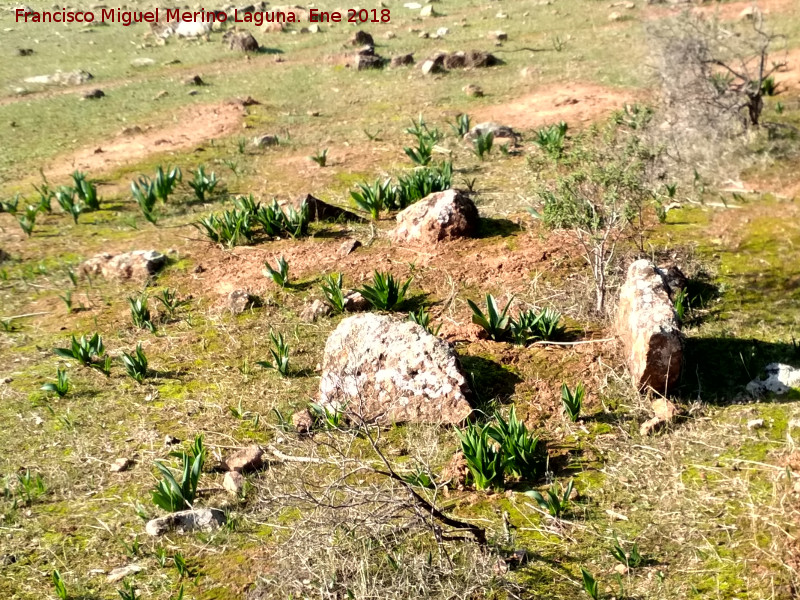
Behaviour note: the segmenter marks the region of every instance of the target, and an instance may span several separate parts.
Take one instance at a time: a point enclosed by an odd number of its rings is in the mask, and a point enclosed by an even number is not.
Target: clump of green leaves
[[[51,576],[53,584],[57,597],[61,600],[68,600],[69,596],[66,587],[65,583],[59,571],[54,569]]]
[[[392,209],[397,208],[402,209],[433,193],[450,189],[452,182],[453,167],[451,161],[446,161],[434,166],[414,169],[405,175],[400,176],[392,194],[392,201],[388,208]]]
[[[206,175],[203,165],[200,165],[196,170],[192,172],[193,178],[188,184],[194,192],[196,197],[200,202],[204,202],[207,196],[212,194],[219,182],[214,171],[210,175]]]
[[[632,544],[630,552],[626,552],[621,545],[615,531],[614,536],[614,544],[610,550],[611,555],[622,564],[629,568],[638,568],[644,564],[644,560],[639,551],[637,543]]]
[[[462,139],[470,130],[471,128],[471,120],[469,115],[461,113],[456,117],[455,124],[450,125],[455,135]]]
[[[149,309],[149,299],[147,294],[143,293],[138,296],[128,298],[131,316],[134,326],[141,329],[147,329],[153,333],[155,330],[155,326],[152,321],[151,313]]]
[[[162,475],[151,495],[154,504],[168,512],[176,512],[191,507],[195,499],[199,480],[206,457],[206,450],[204,446],[202,436],[197,436],[188,452],[173,453],[172,455],[180,459],[182,470],[180,483],[174,476],[171,470],[160,461],[156,461],[155,465]]]
[[[321,167],[325,167],[327,160],[328,149],[327,148],[317,152],[311,156],[310,155],[311,160]]]
[[[437,327],[433,328],[431,321],[431,316],[428,310],[424,307],[420,307],[418,311],[414,312],[409,312],[408,320],[418,324],[427,332],[437,337],[443,324],[439,324]]]
[[[594,600],[599,600],[600,595],[599,585],[593,575],[583,567],[581,567],[581,571],[584,588],[584,591]]]
[[[511,330],[515,342],[520,345],[526,345],[534,341],[541,340],[549,341],[557,339],[563,335],[565,328],[561,323],[561,313],[549,307],[538,311],[533,309],[520,312],[516,319],[511,319]]]
[[[582,407],[582,403],[585,395],[585,388],[583,383],[579,383],[576,387],[574,391],[570,390],[566,383],[562,383],[561,390],[562,404],[567,415],[572,422],[577,421],[580,415]]]
[[[481,490],[492,488],[502,488],[504,480],[504,463],[501,449],[499,445],[490,435],[491,429],[487,426],[482,427],[474,423],[470,423],[464,431],[456,431],[468,468],[474,482],[476,489]]]
[[[473,312],[472,322],[482,327],[487,333],[492,340],[501,341],[507,337],[510,330],[510,319],[507,314],[513,299],[510,299],[502,311],[499,310],[496,300],[491,294],[486,294],[487,313],[486,314],[471,300],[467,300],[468,304]]]
[[[20,196],[16,193],[15,196],[6,201],[0,201],[0,213],[5,212],[13,215],[17,213]]]
[[[480,160],[484,160],[487,155],[491,152],[494,140],[494,134],[490,131],[479,132],[473,141],[473,151]]]
[[[138,180],[131,182],[131,192],[133,197],[144,216],[149,222],[156,224],[157,220],[157,216],[155,211],[155,207],[157,199],[154,183],[146,176],[141,176]]]
[[[433,150],[435,143],[429,139],[419,139],[417,148],[408,147],[404,147],[404,151],[414,164],[421,166],[426,166],[431,162]]]
[[[162,304],[162,305],[168,313],[170,318],[174,318],[177,310],[181,307],[189,304],[189,299],[180,299],[176,291],[166,288],[154,297]]]
[[[282,256],[277,259],[277,263],[275,269],[267,262],[265,262],[265,269],[268,275],[273,281],[275,283],[282,288],[285,288],[289,283],[289,267],[288,263],[283,256]]]
[[[554,159],[560,158],[563,153],[568,126],[563,120],[557,124],[552,125],[538,129],[535,135],[534,142],[545,152]]]
[[[376,271],[373,274],[373,285],[366,284],[358,290],[373,308],[380,310],[391,311],[403,303],[408,289],[413,278],[409,277],[402,285],[392,274]]]
[[[74,223],[77,224],[79,216],[83,210],[83,205],[79,202],[75,202],[75,193],[73,188],[66,186],[62,186],[57,190],[55,192],[55,197],[59,205],[64,212],[72,216]]]
[[[225,211],[219,216],[212,214],[195,223],[193,225],[215,243],[222,243],[229,247],[249,243],[252,239],[253,234],[252,227],[252,212],[245,210],[232,209]]]
[[[75,193],[79,199],[88,210],[94,211],[99,210],[100,207],[95,184],[88,180],[85,174],[79,171],[75,171],[71,175],[74,184],[73,188]]]
[[[165,203],[170,195],[174,190],[177,185],[182,179],[182,173],[179,167],[168,168],[166,172],[160,164],[157,168],[156,175],[153,182],[155,196],[160,200]]]
[[[77,337],[71,335],[71,344],[69,348],[55,348],[54,352],[61,357],[75,360],[85,366],[98,368],[107,374],[110,372],[110,365],[111,361],[110,357],[105,354],[105,348],[102,339],[96,332],[90,339],[85,336]]]
[[[327,302],[335,312],[340,313],[344,312],[345,295],[343,288],[343,275],[340,273],[332,273],[323,277],[321,288]]]
[[[689,306],[689,303],[687,291],[681,287],[675,295],[673,302],[674,307],[679,321],[683,322],[686,311]]]
[[[560,518],[562,514],[565,514],[568,508],[574,483],[571,479],[565,489],[559,496],[559,490],[555,484],[546,490],[546,496],[535,490],[525,491],[525,495],[530,497],[535,500],[540,507],[545,510],[552,516],[556,518]]]
[[[42,182],[40,186],[33,186],[36,191],[39,195],[39,211],[48,213],[52,212],[52,208],[51,204],[56,192],[50,186],[41,167],[39,171],[42,178]],[[2,212],[2,202],[0,202],[0,212]]]
[[[314,422],[314,427],[330,430],[340,429],[344,425],[345,419],[345,411],[340,407],[331,407],[325,406],[315,403],[308,404],[308,410],[311,415]]]
[[[270,330],[270,337],[272,345],[270,349],[270,353],[272,357],[272,361],[260,361],[256,363],[265,368],[278,371],[282,376],[287,377],[289,373],[289,366],[290,346],[285,341],[282,333],[276,336],[274,332]]]
[[[38,206],[29,205],[26,209],[25,212],[17,216],[17,219],[20,227],[27,237],[31,237],[35,224],[39,209]]]
[[[64,397],[69,392],[71,385],[66,370],[59,367],[57,369],[57,377],[55,382],[49,382],[44,384],[41,388],[41,390],[57,394],[60,397]]]
[[[140,343],[138,343],[134,353],[130,354],[124,351],[122,355],[122,361],[128,375],[140,384],[147,377],[148,367],[148,361]]]
[[[517,418],[515,408],[512,406],[507,422],[499,413],[495,414],[495,422],[488,434],[500,444],[506,472],[524,479],[532,479],[538,477],[544,469],[543,456],[543,448],[537,436],[528,431],[524,423]]]
[[[394,190],[391,184],[391,179],[383,181],[376,181],[372,184],[362,183],[358,184],[359,191],[351,191],[350,195],[359,208],[369,213],[372,219],[377,221],[381,212],[394,202]]]
[[[261,225],[265,233],[270,236],[277,236],[288,235],[294,239],[308,234],[308,227],[310,223],[310,211],[308,205],[304,200],[299,207],[289,206],[285,212],[275,199],[271,205],[263,206],[254,202],[252,196],[240,206],[247,207],[256,222]],[[241,197],[237,202],[246,200]]]
[[[46,493],[46,486],[43,477],[38,473],[33,473],[30,468],[26,468],[23,472],[17,472],[17,493],[26,506],[30,506],[34,501]]]

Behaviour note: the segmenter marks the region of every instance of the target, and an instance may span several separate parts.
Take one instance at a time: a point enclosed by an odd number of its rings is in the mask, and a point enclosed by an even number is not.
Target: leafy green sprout
[[[277,285],[282,288],[289,286],[289,267],[288,263],[282,255],[278,260],[274,269],[268,262],[265,262],[265,269],[268,275],[273,281]]]
[[[123,588],[117,591],[120,597],[120,600],[139,600],[139,596],[137,592],[136,587],[132,583],[127,580],[123,580]]]
[[[556,124],[541,128],[536,131],[534,141],[546,154],[555,159],[560,158],[563,153],[568,126],[564,120]]]
[[[308,409],[314,421],[315,426],[330,430],[340,429],[344,425],[345,419],[345,413],[342,407],[331,407],[325,406],[315,403],[309,403]]]
[[[187,299],[180,299],[178,296],[177,291],[166,288],[154,296],[162,305],[168,313],[170,318],[174,318],[175,314],[180,307],[187,305],[191,302]]]
[[[156,175],[153,182],[155,196],[160,200],[165,203],[170,195],[174,190],[177,185],[182,179],[182,173],[179,167],[168,168],[166,172],[160,164],[157,168]]]
[[[429,139],[419,139],[417,148],[404,147],[404,151],[405,153],[413,163],[419,166],[426,166],[431,162],[433,150],[435,144],[433,140]]]
[[[46,486],[40,473],[34,473],[27,467],[23,472],[17,473],[17,487],[19,495],[21,496],[26,506],[30,506],[36,499],[44,495],[46,491]]]
[[[494,415],[496,424],[490,427],[489,435],[499,443],[502,451],[505,469],[509,473],[524,479],[532,479],[540,475],[543,469],[543,453],[537,436],[528,431],[524,423],[517,418],[515,409],[513,405],[507,421],[498,412]]]
[[[324,276],[321,284],[321,288],[326,301],[333,310],[338,313],[344,312],[345,295],[343,288],[343,277],[342,273],[332,273]]]
[[[17,215],[17,219],[20,227],[27,237],[31,237],[34,229],[36,220],[39,210],[38,206],[29,205],[21,215]]]
[[[560,518],[567,511],[570,501],[570,497],[572,494],[574,481],[572,479],[560,495],[556,483],[546,490],[546,496],[535,490],[525,491],[525,495],[533,499],[541,508],[549,513],[553,518]]]
[[[490,154],[493,146],[494,138],[494,134],[490,131],[486,131],[478,134],[473,141],[473,151],[480,160],[484,160],[487,155]]]
[[[414,312],[409,312],[408,320],[420,325],[426,332],[438,337],[438,335],[442,326],[441,322],[437,327],[434,328],[431,323],[431,316],[428,310],[424,307],[420,307],[418,311]]]
[[[611,555],[619,562],[629,568],[637,568],[644,564],[644,560],[639,551],[637,543],[632,544],[630,552],[625,552],[618,539],[616,532],[614,534],[614,544],[610,550]]]
[[[81,202],[75,200],[75,193],[73,188],[66,186],[61,186],[55,192],[55,197],[59,205],[64,212],[72,217],[75,224],[77,224],[79,216],[83,211],[83,206]]]
[[[504,480],[504,463],[500,445],[490,436],[491,430],[487,425],[483,427],[471,422],[464,431],[456,431],[465,459],[476,489],[481,490],[492,488],[501,488]]]
[[[148,368],[148,360],[139,342],[134,352],[132,353],[123,352],[121,359],[128,375],[140,384],[147,377]]]
[[[599,585],[593,575],[583,567],[581,567],[581,571],[584,590],[593,600],[599,600]]]
[[[69,348],[55,348],[54,351],[60,357],[76,360],[84,366],[97,367],[97,360],[105,357],[105,348],[102,339],[96,332],[90,339],[85,336],[77,337],[71,335],[71,343]]]
[[[13,197],[6,201],[0,201],[0,213],[5,212],[13,215],[17,213],[19,203],[20,195],[16,193]]]
[[[68,375],[65,369],[58,367],[56,381],[45,383],[40,389],[44,391],[57,394],[60,397],[64,397],[69,391],[71,386]]]
[[[508,316],[508,311],[514,298],[510,299],[501,312],[495,299],[491,294],[487,294],[485,299],[487,308],[485,315],[482,310],[471,300],[466,300],[473,313],[472,322],[482,327],[493,341],[502,341],[507,337],[511,326],[511,322]]]
[[[131,182],[131,192],[133,197],[147,221],[155,225],[157,222],[157,216],[155,211],[155,207],[157,199],[155,185],[147,176],[141,176],[138,180]]]
[[[287,377],[289,373],[289,366],[290,346],[285,341],[282,333],[276,336],[274,332],[270,330],[270,337],[272,345],[270,349],[270,353],[272,357],[272,362],[268,361],[258,361],[256,364],[265,368],[278,371],[283,377]]]
[[[562,313],[548,307],[538,311],[533,309],[520,312],[516,319],[511,319],[510,325],[512,334],[515,342],[520,345],[526,345],[534,341],[541,340],[548,341],[557,339],[563,335],[565,328],[561,323]]]
[[[252,222],[253,213],[247,210],[234,209],[225,211],[220,216],[213,214],[198,221],[193,225],[206,235],[212,242],[224,244],[229,247],[250,243],[253,235]]]
[[[327,162],[328,149],[326,148],[310,156],[311,160],[321,167],[325,167]]]
[[[395,309],[402,305],[413,277],[409,277],[402,285],[392,274],[376,271],[373,274],[373,281],[372,285],[366,284],[357,290],[367,301],[374,308],[379,310],[390,311]]]
[[[79,171],[75,171],[71,175],[74,184],[73,188],[75,193],[79,199],[88,210],[95,211],[100,209],[99,201],[95,184],[88,180],[85,174]]]
[[[66,585],[59,571],[57,570],[53,570],[51,576],[51,577],[56,594],[59,600],[68,600],[69,596],[66,587]]]
[[[192,172],[193,178],[188,184],[194,192],[195,196],[200,202],[204,202],[207,196],[212,194],[219,182],[215,173],[213,171],[210,175],[206,175],[203,165],[200,165],[196,170]]]
[[[128,299],[132,321],[135,327],[142,329],[147,329],[153,333],[155,330],[155,326],[152,321],[152,317],[149,308],[149,299],[148,295],[143,293],[138,296],[130,297]]]
[[[154,462],[162,477],[151,494],[152,499],[155,505],[168,512],[175,512],[192,507],[196,496],[199,480],[206,457],[206,450],[204,446],[202,436],[197,436],[188,452],[181,452],[172,454],[180,459],[181,465],[181,476],[179,482],[175,477],[170,469],[160,461]]]
[[[583,383],[579,383],[576,387],[574,391],[570,390],[566,383],[562,383],[561,390],[561,394],[562,404],[568,417],[572,422],[576,422],[580,415],[585,394],[585,388]]]
[[[372,219],[377,221],[381,211],[385,210],[393,201],[394,188],[392,187],[390,178],[382,182],[376,181],[372,184],[362,183],[358,184],[359,191],[351,191],[350,195],[358,207],[369,213]]]
[[[468,114],[462,114],[457,115],[455,123],[450,125],[455,135],[462,139],[470,131],[471,127],[471,120]]]

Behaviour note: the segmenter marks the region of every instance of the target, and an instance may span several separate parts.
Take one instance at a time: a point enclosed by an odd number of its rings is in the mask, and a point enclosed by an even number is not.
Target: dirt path
[[[46,176],[53,181],[63,178],[76,169],[97,173],[106,172],[115,168],[140,161],[152,154],[172,152],[189,148],[203,141],[228,135],[239,128],[244,109],[241,103],[236,101],[230,101],[221,104],[203,105],[181,109],[176,116],[176,121],[163,127],[139,128],[119,135],[102,143],[98,146],[86,147],[66,156],[59,157],[45,168]]]

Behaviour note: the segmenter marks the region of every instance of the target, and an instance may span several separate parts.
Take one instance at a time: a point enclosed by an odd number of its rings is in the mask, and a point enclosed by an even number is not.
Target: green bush
[[[492,488],[502,488],[504,480],[504,464],[502,452],[495,440],[490,437],[491,428],[481,426],[471,422],[464,431],[456,431],[470,473],[476,489],[481,490]]]
[[[358,290],[374,309],[390,311],[400,306],[404,301],[408,289],[413,278],[409,277],[402,285],[396,280],[392,274],[375,271],[373,274],[373,285],[365,285]]]

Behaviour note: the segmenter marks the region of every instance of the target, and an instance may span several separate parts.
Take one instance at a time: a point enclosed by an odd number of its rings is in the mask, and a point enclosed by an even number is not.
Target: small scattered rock
[[[348,239],[343,242],[339,249],[338,254],[341,257],[347,256],[353,252],[357,249],[363,245],[359,240],[355,239]]]
[[[142,68],[151,66],[155,64],[156,62],[154,59],[143,57],[139,58],[136,58],[131,61],[131,66],[138,68]]]
[[[759,397],[768,393],[772,393],[778,395],[783,395],[793,391],[800,392],[800,368],[793,367],[789,365],[778,363],[770,363],[765,368],[765,373],[763,377],[758,377],[746,385],[746,389],[753,397]]]
[[[244,477],[239,471],[227,471],[223,479],[223,488],[231,494],[238,496],[242,491],[244,484]]]
[[[397,225],[390,235],[393,242],[404,244],[430,244],[442,241],[474,236],[477,232],[480,216],[474,203],[467,195],[453,189],[429,195],[400,212],[397,216]]]
[[[25,57],[33,55],[34,51],[33,49],[27,48],[21,48],[17,50],[17,52],[18,56]]]
[[[227,307],[232,315],[238,315],[243,313],[254,306],[254,299],[248,291],[243,289],[237,289],[229,293],[227,300]]]
[[[260,148],[266,147],[275,146],[279,144],[279,140],[278,136],[274,135],[262,135],[260,136],[256,136],[253,140],[253,145]]]
[[[262,468],[263,464],[263,456],[264,452],[262,448],[257,445],[252,445],[235,452],[224,461],[223,466],[228,471],[250,472]]]
[[[83,94],[82,99],[86,100],[99,99],[105,97],[105,93],[100,89],[95,89],[90,91]]]
[[[24,79],[25,83],[52,85],[74,86],[84,84],[94,78],[92,74],[86,71],[80,70],[68,72],[58,71],[51,75],[35,76]]]
[[[374,53],[374,47],[370,45],[365,45],[357,53],[355,57],[355,65],[357,70],[378,69],[383,68],[386,63],[386,59]]]
[[[223,43],[227,43],[229,49],[244,52],[257,52],[260,48],[259,44],[252,34],[248,31],[243,31],[231,30],[222,36]]]
[[[123,472],[128,470],[132,466],[133,462],[130,458],[119,458],[114,461],[111,466],[110,469],[111,472]]]
[[[157,273],[166,263],[166,256],[153,250],[146,251],[138,250],[116,255],[108,253],[99,254],[81,264],[80,269],[82,274],[90,276],[102,275],[105,279],[122,281],[133,279],[144,279]]]
[[[419,13],[420,17],[434,17],[439,15],[434,11],[433,5],[429,4],[422,7]]]
[[[203,79],[198,75],[194,75],[184,81],[184,84],[190,86],[202,86],[206,85]]]
[[[307,433],[313,428],[314,422],[313,417],[307,409],[303,409],[293,414],[292,421],[295,430],[301,433]]]
[[[445,27],[441,27],[437,30],[435,35],[439,38],[445,37],[445,36],[449,34],[449,29]]]
[[[501,41],[507,41],[508,37],[507,33],[503,31],[497,30],[499,31],[492,32],[490,33],[490,37],[496,40]]]
[[[158,100],[168,96],[169,95],[167,91],[165,90],[160,90],[153,98],[153,100]]]
[[[396,33],[392,31],[389,31],[384,34],[384,38],[388,40],[395,39],[396,37]]]
[[[146,525],[145,531],[149,535],[156,537],[171,532],[180,533],[188,533],[198,531],[213,531],[226,523],[226,517],[224,511],[214,508],[202,508],[175,512],[163,517],[150,520]]]
[[[463,89],[466,95],[470,97],[483,97],[484,93],[482,89],[478,86],[473,84],[467,84]]]
[[[361,30],[357,30],[351,39],[349,43],[352,46],[375,46],[374,40],[372,35],[367,32]]]
[[[130,564],[125,566],[113,569],[107,576],[107,583],[115,583],[120,581],[126,577],[140,572],[144,570],[142,566],[135,564]]]
[[[362,312],[370,310],[370,305],[360,292],[353,290],[345,294],[343,305],[345,311],[350,312]]]
[[[332,311],[331,307],[326,303],[318,299],[314,299],[314,300],[306,304],[300,314],[300,319],[305,322],[312,323],[322,318],[330,315]]]
[[[752,419],[747,422],[747,428],[750,430],[755,430],[763,428],[765,424],[764,418],[759,418],[757,419]]]
[[[164,438],[164,446],[170,446],[178,444],[181,440],[169,434],[166,434]]]
[[[445,59],[447,55],[442,53],[440,53],[424,61],[421,67],[422,73],[426,75],[433,74],[444,73],[446,70],[444,66]]]
[[[412,52],[407,54],[399,55],[391,58],[390,67],[394,68],[411,65],[415,64],[414,63],[414,57]]]
[[[364,218],[357,214],[348,210],[323,201],[309,194],[307,194],[297,199],[294,203],[295,207],[299,208],[304,201],[307,206],[310,220],[315,222],[328,221],[365,222]]]

